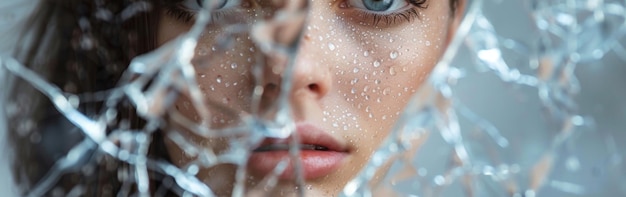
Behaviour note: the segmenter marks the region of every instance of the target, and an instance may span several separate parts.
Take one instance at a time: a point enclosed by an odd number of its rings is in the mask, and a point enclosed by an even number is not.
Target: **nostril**
[[[277,89],[278,87],[278,85],[273,83],[269,83],[265,85],[264,89],[267,91],[272,91]]]
[[[308,86],[309,90],[313,91],[314,92],[319,93],[320,91],[320,87],[316,84],[311,84],[309,85]]]

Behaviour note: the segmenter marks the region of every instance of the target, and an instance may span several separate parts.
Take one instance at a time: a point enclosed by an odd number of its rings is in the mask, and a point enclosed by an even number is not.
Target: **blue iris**
[[[220,9],[224,7],[227,3],[228,0],[224,0],[214,9]],[[203,5],[203,1],[205,0],[196,0],[196,1],[201,8]]]
[[[387,10],[391,7],[393,0],[362,0],[364,5],[368,10],[380,12],[381,11],[385,11]]]

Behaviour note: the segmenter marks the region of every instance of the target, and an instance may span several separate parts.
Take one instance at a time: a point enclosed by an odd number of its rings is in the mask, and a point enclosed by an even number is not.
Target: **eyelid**
[[[183,0],[183,1],[180,5],[184,8],[190,11],[197,12],[202,9],[202,5],[199,5],[200,2],[204,2],[205,0],[200,0],[199,2],[196,0]],[[204,4],[209,3],[216,3],[216,1],[218,5],[221,4],[219,1],[226,1],[224,6],[215,10],[225,10],[242,4],[242,0],[214,0],[214,2],[207,2]],[[211,0],[206,0],[206,1],[210,1]]]
[[[203,8],[199,5],[198,4],[196,0],[183,0],[183,1],[180,5],[184,8],[191,11],[198,11]]]
[[[363,3],[363,0],[346,0],[343,6],[347,7],[348,8],[355,8],[367,13],[371,13],[385,15],[389,14],[396,13],[409,8],[411,4],[405,0],[393,0],[391,7],[387,10],[383,12],[368,10]]]

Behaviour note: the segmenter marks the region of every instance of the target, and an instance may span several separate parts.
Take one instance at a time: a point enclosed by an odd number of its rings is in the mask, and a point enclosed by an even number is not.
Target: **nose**
[[[291,91],[291,96],[293,101],[297,101],[301,99],[308,99],[312,98],[318,100],[327,95],[331,88],[332,82],[332,78],[330,68],[321,58],[324,58],[323,53],[319,47],[315,46],[309,42],[306,36],[304,37],[300,43],[299,51],[294,62],[293,68],[292,81],[293,85]]]
[[[318,112],[321,108],[321,100],[332,90],[332,81],[331,68],[328,63],[324,60],[324,53],[320,47],[312,43],[305,36],[300,42],[293,66],[291,76],[291,88],[288,94],[290,104],[292,107],[292,111],[295,119],[302,119]],[[285,73],[281,73],[286,69],[272,69],[273,65],[281,65],[286,64],[287,60],[279,58],[271,58],[272,60],[265,63],[269,64],[265,71],[264,88],[264,92],[261,107],[265,111],[271,113],[270,109],[279,94],[279,90],[286,87],[284,83],[281,79]]]

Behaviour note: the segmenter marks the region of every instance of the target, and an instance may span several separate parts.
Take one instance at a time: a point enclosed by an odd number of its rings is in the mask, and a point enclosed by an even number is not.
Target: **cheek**
[[[314,25],[310,34],[311,42],[318,46],[325,56],[323,65],[330,65],[334,76],[333,90],[336,101],[329,101],[325,106],[325,120],[329,120],[338,130],[357,131],[350,133],[355,137],[360,137],[364,131],[382,139],[385,134],[378,131],[389,131],[410,97],[421,85],[444,52],[446,31],[445,21],[429,20],[426,16],[419,21],[391,30],[373,30],[357,26],[347,27],[333,27],[333,23],[324,22],[330,29],[319,28],[316,33]],[[349,106],[343,108],[335,106]]]
[[[195,69],[195,79],[205,104],[201,112],[192,102],[188,92],[183,92],[182,96],[175,103],[176,109],[186,117],[198,123],[203,122],[215,129],[240,124],[239,116],[250,112],[252,94],[254,86],[254,79],[251,68],[256,62],[255,54],[257,50],[247,34],[226,34],[219,28],[208,27],[200,36],[191,62]],[[185,33],[191,28],[191,24],[183,24],[170,17],[162,17],[158,38],[159,45],[163,45],[168,42]],[[201,120],[200,113],[208,113],[210,120]]]

